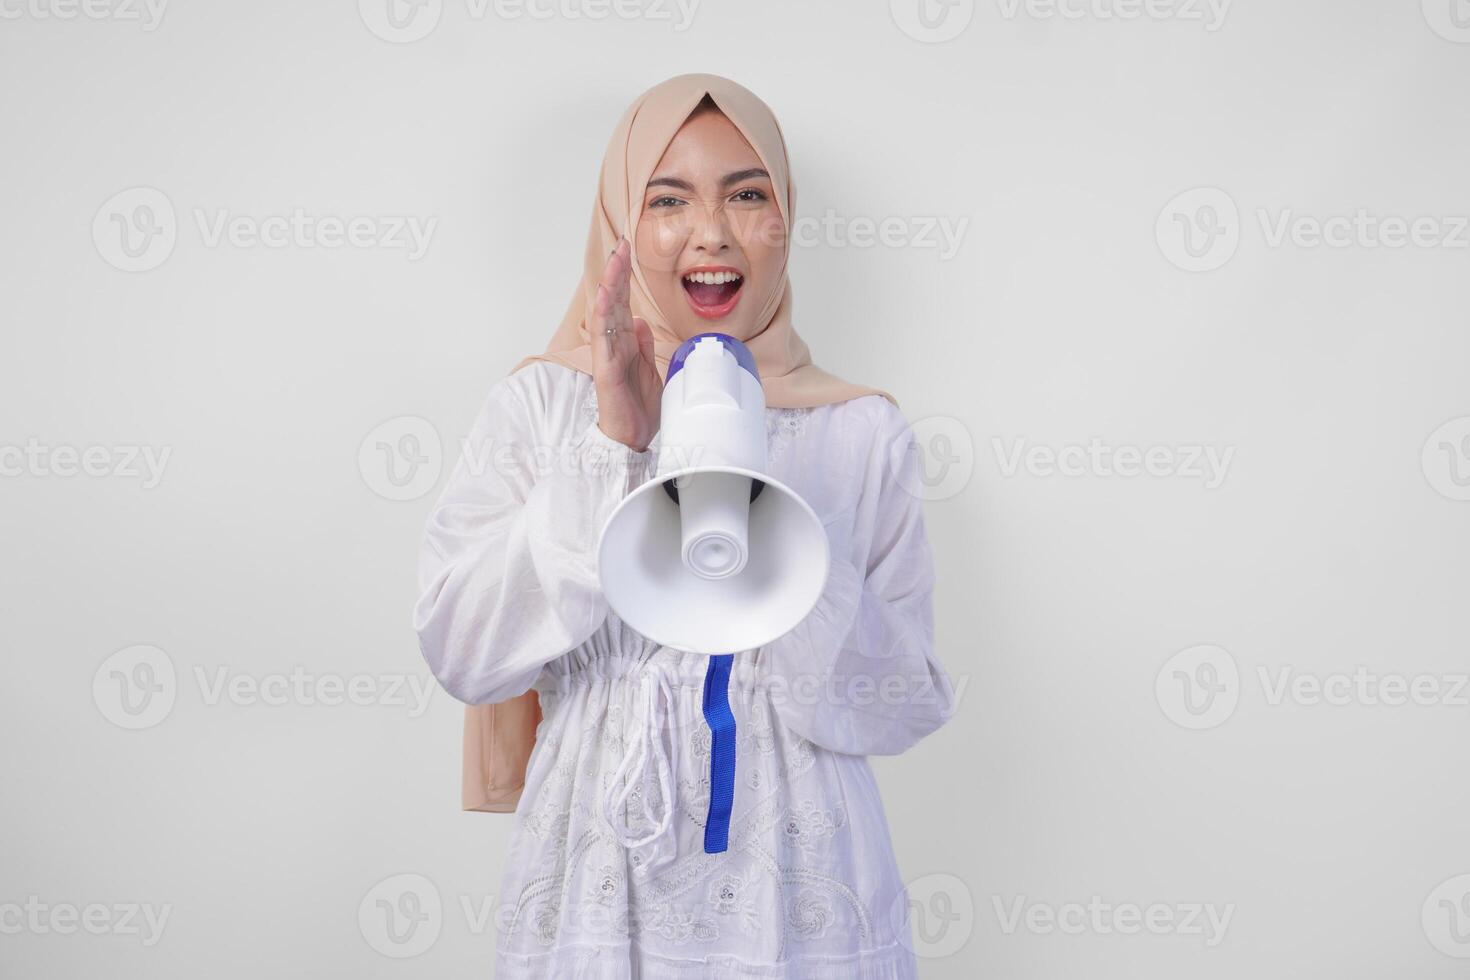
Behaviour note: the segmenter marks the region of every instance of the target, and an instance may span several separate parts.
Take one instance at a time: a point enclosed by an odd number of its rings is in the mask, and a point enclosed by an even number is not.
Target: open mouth
[[[702,317],[709,319],[719,319],[729,314],[739,301],[743,280],[742,274],[730,269],[696,270],[682,276],[682,284],[687,298],[693,310]]]

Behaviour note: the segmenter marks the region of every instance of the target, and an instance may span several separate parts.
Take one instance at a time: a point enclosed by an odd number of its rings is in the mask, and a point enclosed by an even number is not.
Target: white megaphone
[[[744,343],[721,333],[704,333],[686,340],[672,356],[661,400],[661,425],[655,476],[621,501],[601,531],[598,558],[601,586],[612,610],[637,632],[666,647],[693,654],[725,654],[759,648],[793,629],[815,606],[827,579],[829,556],[825,527],[799,494],[768,476],[765,400],[754,357]]]

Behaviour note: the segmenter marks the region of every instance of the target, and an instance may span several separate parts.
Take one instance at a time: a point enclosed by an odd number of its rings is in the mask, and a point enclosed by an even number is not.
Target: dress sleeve
[[[535,363],[498,382],[489,393],[451,477],[428,520],[419,563],[419,596],[413,616],[423,655],[438,681],[453,697],[470,704],[503,701],[528,691],[546,663],[582,645],[604,621],[609,610],[600,588],[596,564],[596,546],[602,526],[618,502],[647,478],[652,451],[637,452],[605,435],[596,422],[575,422],[565,437],[546,433],[551,417],[580,418],[574,410],[575,384],[551,384],[552,371]]]
[[[921,488],[918,449],[911,429],[896,408],[880,398],[882,415],[865,454],[860,495],[854,513],[840,515],[826,524],[832,551],[828,582],[814,609],[795,629],[760,650],[762,673],[771,685],[774,708],[791,730],[832,751],[854,754],[897,754],[940,727],[953,714],[955,699],[950,679],[935,655],[932,604],[934,569],[919,497],[905,488]]]

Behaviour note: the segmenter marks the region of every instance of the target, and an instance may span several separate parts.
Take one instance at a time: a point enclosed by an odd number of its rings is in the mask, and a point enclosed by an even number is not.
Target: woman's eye
[[[649,208],[662,208],[675,206],[682,203],[679,199],[669,196],[662,196],[652,200],[649,204]]]
[[[731,199],[746,202],[758,202],[767,200],[767,196],[760,190],[753,188],[747,188],[736,193]]]

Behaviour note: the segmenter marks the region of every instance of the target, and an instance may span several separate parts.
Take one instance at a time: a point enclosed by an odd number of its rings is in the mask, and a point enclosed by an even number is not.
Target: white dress
[[[762,649],[735,652],[728,691],[736,726],[736,781],[727,852],[707,855],[702,844],[710,793],[710,731],[701,712],[707,658],[662,648],[619,621],[600,592],[594,551],[602,525],[620,499],[653,475],[659,441],[640,454],[601,433],[591,376],[539,360],[495,383],[427,527],[414,620],[424,655],[445,690],[468,704],[502,700],[536,687],[544,714],[517,814],[497,914],[497,975],[503,978],[887,980],[917,976],[908,935],[906,898],[867,754],[898,754],[941,725],[953,711],[953,687],[933,652],[931,555],[918,498],[903,488],[919,486],[912,431],[892,403],[875,394],[811,409],[767,409],[771,474],[801,494],[826,525],[833,556],[827,586],[813,612],[792,632]]]

